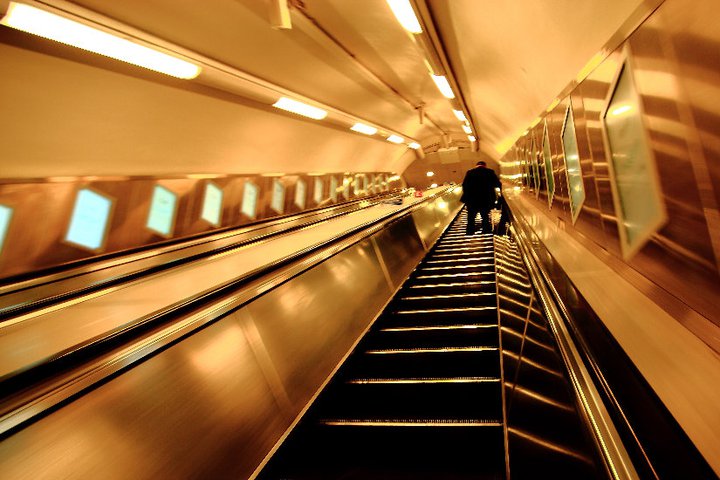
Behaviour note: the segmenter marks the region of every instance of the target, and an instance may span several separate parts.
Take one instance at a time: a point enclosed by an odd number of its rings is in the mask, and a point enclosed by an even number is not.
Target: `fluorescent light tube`
[[[350,129],[353,131],[364,134],[369,135],[373,135],[377,132],[377,128],[373,127],[360,123],[355,123]]]
[[[472,132],[471,128],[466,125],[462,125],[462,127],[463,131],[467,134],[472,134]]]
[[[422,29],[409,0],[386,0],[389,6],[398,21],[404,29],[414,34],[418,34],[422,33]]]
[[[393,143],[399,144],[404,142],[404,140],[402,137],[393,134],[388,137],[387,136],[387,140]]]
[[[55,14],[28,5],[10,2],[7,13],[0,23],[9,27],[92,52],[175,77],[185,79],[191,79],[197,77],[201,70],[198,66],[186,61],[116,36]]]
[[[468,135],[468,137],[466,137],[470,140],[468,141],[474,142],[476,141],[476,137],[472,136],[473,135]]]
[[[281,97],[273,106],[280,109],[318,120],[324,119],[327,115],[326,111],[316,107],[308,105],[304,103],[284,97]]]
[[[440,75],[436,75],[430,74],[433,80],[440,91],[445,97],[451,99],[455,98],[455,95],[447,80],[445,76]]]
[[[414,149],[418,149],[420,148],[420,144],[416,142],[411,142],[413,143],[408,144],[408,147]]]
[[[454,110],[453,108],[453,112],[458,119],[459,120],[466,123],[467,119],[462,110]]]

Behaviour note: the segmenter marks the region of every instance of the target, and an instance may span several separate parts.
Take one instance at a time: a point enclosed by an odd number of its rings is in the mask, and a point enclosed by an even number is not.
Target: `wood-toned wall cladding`
[[[720,31],[712,20],[720,16],[720,3],[709,1],[667,0],[613,52],[515,144],[503,158],[505,178],[570,233],[603,255],[610,254],[616,270],[657,300],[668,293],[720,327],[720,189]],[[572,215],[568,167],[578,169],[565,155],[562,136],[569,106],[573,116],[578,158],[585,198],[575,220]],[[548,143],[555,189],[553,202],[548,201],[546,168],[534,169],[536,162],[544,163],[543,154],[536,145],[542,145],[544,128],[548,131]],[[636,116],[624,123],[615,121],[621,115]],[[692,330],[702,338],[705,330],[699,328]],[[672,311],[675,317],[682,322],[682,312]],[[653,287],[647,291],[648,280]]]
[[[7,278],[103,255],[112,254],[254,223],[268,219],[294,214],[356,199],[371,197],[403,187],[400,178],[390,172],[346,173],[327,174],[190,176],[167,178],[139,177],[86,177],[8,182],[0,184],[0,278]]]

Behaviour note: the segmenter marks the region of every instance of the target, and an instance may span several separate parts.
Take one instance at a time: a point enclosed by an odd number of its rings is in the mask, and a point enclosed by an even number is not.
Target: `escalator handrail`
[[[511,229],[537,295],[540,301],[561,355],[569,374],[570,381],[583,417],[587,424],[610,478],[617,480],[630,480],[640,478],[604,403],[600,393],[583,361],[583,358],[567,327],[568,311],[536,253],[530,246],[530,242],[524,230],[518,227],[517,222],[513,221]]]

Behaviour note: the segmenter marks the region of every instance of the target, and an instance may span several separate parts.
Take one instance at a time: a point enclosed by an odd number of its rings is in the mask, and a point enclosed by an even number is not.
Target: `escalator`
[[[256,477],[262,479],[405,479],[602,478],[604,474],[585,431],[556,351],[512,240],[491,235],[464,236],[466,217],[463,211],[423,259],[302,418]],[[533,375],[535,369],[549,377]]]

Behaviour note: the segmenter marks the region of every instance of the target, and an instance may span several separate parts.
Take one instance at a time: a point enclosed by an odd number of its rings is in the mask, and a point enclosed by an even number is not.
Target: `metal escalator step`
[[[463,324],[493,324],[497,325],[497,309],[493,306],[487,306],[483,307],[472,307],[461,309],[431,310],[433,309],[395,312],[381,317],[377,323],[378,328],[405,327],[440,326]]]
[[[397,308],[406,309],[451,308],[490,306],[494,306],[496,303],[495,291],[491,292],[451,293],[428,295],[402,295],[395,304]]]
[[[390,421],[398,419],[405,419],[410,421],[460,420],[502,421],[502,398],[500,382],[480,382],[478,383],[417,383],[407,384],[383,383],[361,384],[344,383],[334,385],[320,396],[313,407],[318,418],[342,420],[347,419],[373,419],[379,421]]]
[[[404,378],[400,379],[396,378],[358,378],[349,380],[345,383],[360,384],[371,384],[375,383],[396,384],[432,383],[472,383],[495,382],[500,382],[500,377],[427,377],[425,378]]]
[[[336,426],[361,426],[384,427],[502,427],[502,422],[495,420],[467,419],[434,419],[430,420],[420,419],[392,419],[388,420],[382,419],[321,419],[318,423],[325,425]]]
[[[500,375],[500,364],[498,352],[488,350],[484,351],[429,352],[424,354],[364,355],[359,359],[347,363],[343,368],[342,374],[345,379],[360,378],[446,378],[469,377],[496,377]]]
[[[451,428],[440,426],[395,427],[390,426],[330,425],[317,424],[303,429],[303,437],[292,435],[281,449],[282,463],[270,461],[257,480],[328,480],[332,479],[355,480],[470,480],[503,479],[505,473],[503,429],[499,427],[455,426]]]
[[[375,350],[389,349],[440,348],[475,346],[498,346],[498,333],[497,326],[493,328],[434,329],[396,330],[383,330],[369,335],[363,342],[363,348]]]

